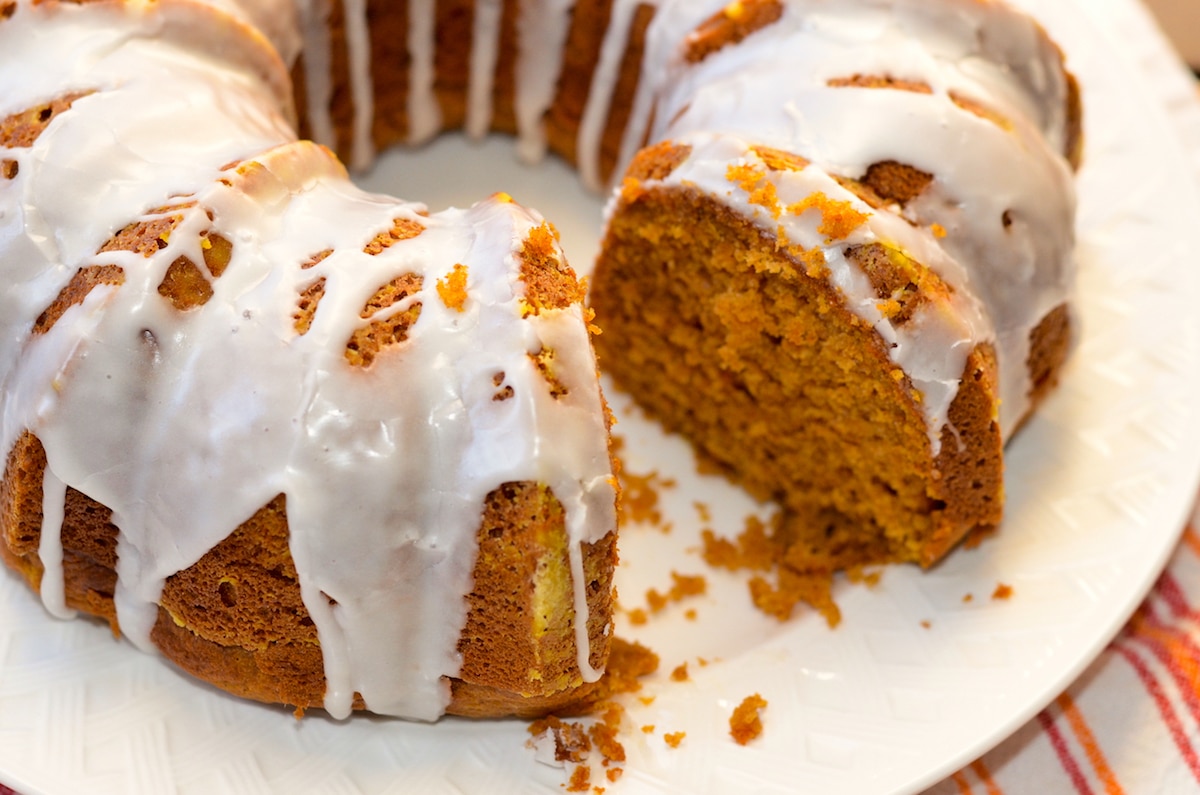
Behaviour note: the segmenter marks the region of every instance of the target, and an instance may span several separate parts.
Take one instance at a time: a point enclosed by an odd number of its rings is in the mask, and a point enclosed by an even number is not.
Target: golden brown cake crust
[[[576,645],[574,595],[564,511],[551,491],[540,483],[504,483],[489,495],[483,505],[467,620],[460,637],[461,671],[448,686],[454,695],[447,712],[480,717],[539,714],[597,696],[605,684],[584,686]],[[166,579],[151,640],[180,668],[238,696],[306,708],[321,706],[326,686],[317,632],[301,598],[297,574],[290,555],[286,500],[281,494],[262,507],[193,565]],[[68,487],[62,533],[66,606],[106,620],[118,632],[115,605],[118,531],[107,507]],[[0,557],[38,590],[44,573],[40,555],[43,480],[48,458],[35,434],[25,431],[13,445],[0,479]],[[535,227],[518,253],[527,313],[554,313],[579,304],[584,291],[573,270],[561,258],[552,226]],[[603,670],[611,645],[612,574],[616,561],[615,528],[582,550],[590,667]],[[404,342],[407,329],[422,306],[415,301],[408,312],[391,313],[386,329],[370,323],[346,345],[350,365],[366,366],[387,348]],[[139,253],[158,251],[157,242],[178,226],[183,208],[200,209],[186,201],[120,230],[104,247]],[[124,272],[113,265],[83,268],[35,323],[34,332],[43,332],[98,285],[121,285]],[[421,277],[404,273],[375,291],[359,314],[365,319],[422,289]],[[185,280],[166,278],[158,290],[183,312],[199,295]],[[298,334],[304,334],[320,301],[321,287],[316,281],[302,296],[294,317]],[[399,219],[366,250],[418,235],[425,227],[408,219]],[[216,277],[232,247],[219,241],[206,248],[205,264]],[[554,386],[553,350],[542,351],[544,375]]]
[[[577,663],[570,577],[562,508],[545,487],[530,483],[506,484],[489,496],[478,534],[480,550],[474,570],[474,588],[466,598],[471,607],[459,644],[464,664],[451,689],[453,698],[447,713],[477,717],[532,716],[592,699],[603,685],[584,686]],[[152,639],[166,657],[190,674],[241,697],[305,709],[322,706],[325,688],[322,657],[316,631],[303,604],[288,546],[285,500],[281,495],[263,507],[194,565],[167,579]],[[72,489],[68,494],[63,532],[67,606],[106,620],[118,632],[114,605],[117,530],[104,506]],[[38,589],[43,569],[38,554],[41,526],[42,477],[46,464],[44,449],[33,434],[25,433],[10,454],[0,487],[0,556]],[[615,535],[611,533],[584,549],[592,664],[601,667],[608,656]]]
[[[704,22],[689,36],[684,56],[687,61],[695,63],[703,60],[724,47],[738,43],[754,32],[775,22],[783,15],[784,7],[780,0],[740,0],[731,3]]]

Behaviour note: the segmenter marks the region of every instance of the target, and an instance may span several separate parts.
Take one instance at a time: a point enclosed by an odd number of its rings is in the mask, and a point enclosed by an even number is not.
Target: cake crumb
[[[670,523],[664,522],[659,505],[660,490],[672,488],[676,485],[676,480],[661,477],[657,471],[642,475],[634,473],[622,466],[620,476],[622,491],[620,510],[622,526],[632,523],[645,524],[667,533],[671,528]]]
[[[778,513],[771,517],[769,524],[753,514],[746,518],[743,531],[733,540],[719,537],[710,530],[704,530],[702,556],[709,565],[733,571],[747,570],[760,573],[750,579],[748,583],[753,603],[760,611],[781,621],[789,619],[798,604],[805,603],[819,612],[831,628],[840,624],[841,613],[831,596],[835,566],[811,559],[801,544],[788,542],[783,526],[783,515]],[[774,573],[773,579],[762,575]],[[869,581],[871,576],[859,574]]]
[[[698,615],[696,609],[690,608],[685,611],[684,616],[686,620],[691,621],[695,621]]]
[[[606,711],[601,721],[593,725],[589,731],[589,736],[594,746],[600,753],[602,757],[602,763],[605,767],[614,762],[620,763],[626,760],[625,747],[616,739],[624,709],[618,705],[612,705]]]
[[[444,280],[438,279],[436,285],[437,293],[446,307],[460,313],[464,311],[467,298],[467,267],[460,263],[454,265],[451,271]]]
[[[654,724],[642,725],[641,729],[642,733],[647,734],[652,734],[656,728]]]
[[[559,762],[579,763],[584,761],[590,752],[592,745],[587,732],[581,723],[568,723],[552,715],[532,722],[528,728],[529,734],[536,737],[548,734],[554,740],[554,759]]]
[[[829,242],[846,239],[850,234],[867,221],[869,215],[858,210],[849,202],[831,199],[822,192],[815,192],[786,208],[788,213],[798,216],[811,209],[816,209],[823,215],[817,230],[820,234],[827,235]]]
[[[969,603],[973,601],[974,597],[972,593],[966,593],[962,598],[962,603]]]
[[[672,603],[678,603],[689,597],[704,595],[707,591],[707,581],[703,575],[682,575],[675,571],[671,571],[672,584],[669,590],[665,593],[653,588],[647,590],[645,594],[647,609],[635,608],[628,611],[631,622],[637,625],[645,624],[649,614],[656,614],[661,612]],[[691,617],[694,621],[695,613],[693,608]]]
[[[666,595],[662,594],[655,589],[651,588],[646,591],[646,601],[651,613],[657,613],[662,611],[668,605],[668,599]]]
[[[712,530],[704,530],[702,536],[704,545],[702,554],[706,562],[713,567],[735,571],[745,569],[756,571],[770,571],[782,557],[782,545],[774,539],[766,524],[756,516],[748,516],[743,531],[732,541],[718,537]]]
[[[773,585],[765,577],[753,577],[749,583],[753,602],[761,611],[781,621],[785,621],[790,618],[796,606],[802,602],[817,610],[826,620],[827,625],[832,628],[840,624],[841,616],[840,611],[832,597],[833,571],[798,572],[782,565],[777,574],[777,583]]]
[[[603,787],[595,787],[591,785],[592,767],[605,768],[608,781],[615,782],[624,773],[620,765],[626,761],[626,752],[618,736],[626,710],[619,702],[592,703],[590,712],[598,718],[589,728],[579,722],[568,723],[553,715],[532,722],[527,729],[533,738],[526,744],[535,749],[538,761],[553,765],[557,762],[563,767],[573,765],[569,779],[562,786],[569,792],[603,791]],[[630,692],[626,689],[610,688],[609,693]],[[553,749],[547,748],[546,739],[553,740]],[[636,644],[620,644],[632,648]]]
[[[682,741],[687,736],[685,731],[664,734],[663,738],[667,745],[672,748],[678,748]]]
[[[920,626],[925,629],[931,629],[932,623],[928,620],[923,620],[920,622]]]
[[[1013,594],[1013,587],[1004,583],[998,583],[991,597],[994,600],[1008,600]]]
[[[759,712],[767,707],[767,702],[760,694],[756,693],[745,698],[734,711],[729,720],[731,737],[740,745],[744,745],[761,735],[763,728]]]
[[[694,501],[693,504],[696,510],[701,523],[709,524],[712,520],[711,508],[706,503],[699,501]]]
[[[603,699],[607,699],[619,694],[637,692],[642,688],[641,678],[651,675],[659,668],[659,657],[644,645],[614,637],[605,677],[601,680],[604,685],[597,695],[597,704]]]
[[[650,706],[656,700],[656,696],[639,696],[637,700],[646,706]]]
[[[585,765],[579,765],[575,767],[566,787],[566,792],[587,792],[591,786],[590,781],[590,768]]]
[[[775,219],[779,218],[783,209],[779,201],[775,185],[768,180],[766,170],[746,161],[729,165],[726,170],[726,179],[740,188],[746,193],[748,202],[761,207]]]
[[[672,570],[671,575],[673,583],[668,595],[672,601],[678,602],[687,597],[704,595],[707,591],[707,580],[701,575],[681,575]]]
[[[853,566],[846,569],[847,579],[851,582],[864,584],[870,587],[877,586],[882,577],[882,571],[878,569],[869,570],[864,566]]]
[[[678,666],[671,672],[670,677],[672,681],[680,682],[689,681],[690,677],[688,671],[688,666],[686,661]]]

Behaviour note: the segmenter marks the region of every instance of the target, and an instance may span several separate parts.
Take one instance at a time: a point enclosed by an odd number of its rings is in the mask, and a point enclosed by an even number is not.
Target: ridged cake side
[[[18,4],[0,20],[0,83],[14,87],[0,108],[5,163],[0,261],[11,289],[1,295],[5,558],[37,586],[48,609],[64,617],[79,609],[107,619],[139,647],[160,649],[184,669],[238,694],[346,715],[354,707],[428,721],[448,710],[470,715],[537,714],[586,697],[602,673],[610,646],[616,487],[583,294],[548,222],[500,193],[467,209],[431,213],[422,205],[363,193],[327,149],[295,140],[281,59],[242,17],[186,0],[148,6],[115,2]]]

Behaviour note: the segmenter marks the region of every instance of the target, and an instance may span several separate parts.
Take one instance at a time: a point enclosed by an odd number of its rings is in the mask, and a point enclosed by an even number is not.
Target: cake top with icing
[[[508,482],[544,482],[564,506],[576,582],[583,582],[580,546],[615,529],[615,486],[586,318],[577,300],[542,307],[524,277],[526,246],[536,236],[562,268],[561,253],[541,216],[499,195],[469,208],[429,213],[423,205],[363,193],[326,149],[294,140],[287,107],[269,78],[274,55],[214,58],[212,53],[263,45],[235,19],[205,9],[198,17],[218,39],[199,49],[181,45],[170,32],[199,13],[192,4],[74,6],[22,6],[0,25],[0,49],[20,56],[0,62],[0,83],[23,87],[5,96],[0,119],[69,92],[76,98],[27,145],[9,149],[17,175],[0,186],[0,259],[6,272],[0,307],[4,406],[0,449],[9,450],[19,433],[31,429],[46,447],[48,475],[110,507],[119,530],[117,607],[122,633],[146,647],[164,579],[190,565],[276,495],[285,495],[291,544],[304,601],[321,637],[331,714],[346,715],[355,692],[376,712],[433,720],[449,701],[447,677],[455,675],[482,505],[490,492]],[[78,274],[101,274],[52,321],[35,330],[38,317],[78,282]],[[577,633],[583,676],[592,681],[585,621]],[[587,615],[583,585],[576,589],[579,615]]]

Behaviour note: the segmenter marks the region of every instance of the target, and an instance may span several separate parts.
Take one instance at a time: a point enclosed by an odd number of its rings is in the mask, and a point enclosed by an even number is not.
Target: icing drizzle
[[[46,446],[49,484],[66,483],[110,507],[119,530],[117,608],[122,632],[147,649],[164,580],[193,563],[274,496],[283,494],[303,599],[321,638],[328,688],[324,707],[335,716],[348,715],[355,692],[376,712],[432,721],[450,700],[446,677],[456,674],[479,520],[487,494],[508,481],[544,482],[564,506],[582,625],[587,601],[579,564],[581,543],[596,542],[615,527],[614,488],[594,363],[580,306],[527,314],[521,277],[521,245],[544,219],[502,197],[429,215],[423,206],[360,192],[326,149],[295,141],[278,102],[258,79],[160,35],[156,20],[117,7],[41,4],[0,25],[0,47],[17,55],[0,68],[34,68],[46,83],[8,101],[2,115],[73,85],[96,89],[52,123],[29,149],[14,150],[20,175],[0,188],[4,380],[2,450],[29,428]],[[202,305],[181,309],[157,290],[178,262],[202,263],[214,234],[231,242],[232,256],[220,273],[203,273],[212,295]],[[357,330],[410,309],[417,300],[422,306],[403,343],[376,356],[371,367],[352,367],[345,349]],[[96,288],[39,336],[29,330],[81,265],[119,266],[124,285]],[[175,218],[156,251],[102,250],[107,238],[133,220]],[[421,279],[418,293],[363,317],[378,288],[409,273]],[[293,317],[300,294],[320,278],[325,290],[304,334]],[[434,288],[458,267],[466,273],[465,298],[448,306]],[[418,232],[368,253],[373,236],[402,221]],[[230,43],[243,33],[231,20],[215,17],[209,33]],[[531,357],[553,349],[557,395]],[[584,678],[592,681],[586,627],[578,633]],[[493,400],[498,372],[513,390],[508,400]],[[43,559],[51,569],[55,537],[48,521]],[[164,74],[171,75],[172,95],[161,95]]]

